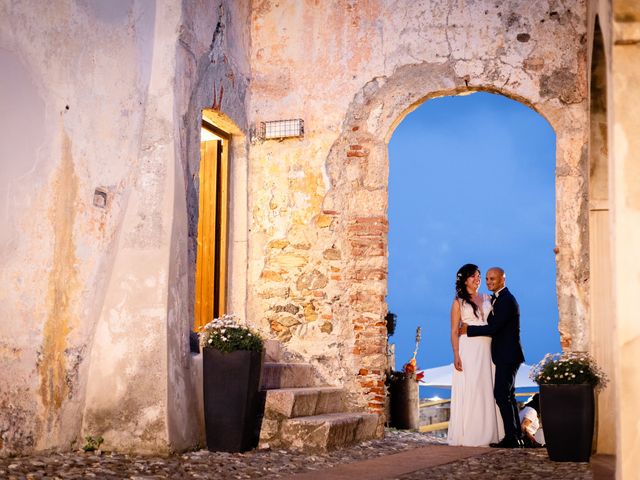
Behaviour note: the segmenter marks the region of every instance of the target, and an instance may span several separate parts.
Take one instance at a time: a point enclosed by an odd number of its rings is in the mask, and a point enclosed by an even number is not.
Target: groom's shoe
[[[524,448],[524,442],[520,439],[512,438],[508,438],[504,437],[500,442],[496,443],[491,443],[489,447],[496,448]]]

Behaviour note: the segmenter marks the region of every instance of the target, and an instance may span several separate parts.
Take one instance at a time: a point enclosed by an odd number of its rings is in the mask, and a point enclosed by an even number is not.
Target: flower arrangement
[[[259,334],[244,326],[240,325],[238,317],[232,314],[226,314],[221,317],[213,320],[201,328],[199,334],[201,348],[211,347],[227,353],[239,350],[257,351],[259,352],[263,350],[263,340]]]
[[[585,352],[563,352],[565,353],[548,354],[537,364],[530,371],[529,377],[538,384],[590,384],[598,390],[605,388],[608,381],[607,375],[599,368],[591,356]]]
[[[417,363],[416,358],[421,337],[421,327],[417,326],[416,333],[415,347],[412,358],[408,362],[404,364],[402,371],[391,371],[388,377],[390,381],[405,380],[403,379],[412,378],[418,382],[424,377],[424,372],[417,372]]]
[[[424,372],[417,372],[417,367],[416,360],[417,359],[413,358],[404,365],[402,371],[406,378],[408,376],[413,376],[418,383],[424,376]]]

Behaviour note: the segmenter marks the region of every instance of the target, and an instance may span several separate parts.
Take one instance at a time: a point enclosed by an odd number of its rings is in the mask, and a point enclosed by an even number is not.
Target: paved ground
[[[389,430],[384,440],[370,441],[351,448],[329,453],[312,455],[279,451],[256,451],[239,454],[199,451],[166,457],[148,457],[76,452],[0,459],[0,479],[84,479],[88,478],[111,479],[121,478],[138,479],[194,479],[198,478],[229,479],[261,478],[265,479],[336,480],[356,478],[360,480],[389,479],[407,480],[426,479],[546,479],[612,479],[612,458],[598,457],[591,464],[559,463],[548,461],[545,449],[510,450],[452,447],[445,446],[442,439],[426,434]]]

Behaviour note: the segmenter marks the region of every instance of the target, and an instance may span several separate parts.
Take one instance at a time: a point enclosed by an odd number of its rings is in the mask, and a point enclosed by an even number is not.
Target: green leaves
[[[212,347],[224,352],[230,352],[238,350],[258,351],[262,351],[263,347],[263,341],[257,334],[244,327],[228,327],[220,329],[213,329],[208,332],[208,338],[204,344],[205,347]]]
[[[91,436],[87,436],[85,437],[86,443],[83,447],[84,452],[92,452],[98,449],[99,449],[100,445],[104,442],[104,439],[100,436],[95,437]]]
[[[200,343],[203,348],[211,347],[227,353],[239,350],[255,351],[259,352],[263,350],[263,341],[259,334],[246,327],[240,325],[238,317],[232,314],[226,314],[221,317],[213,320],[203,327],[200,332]]]

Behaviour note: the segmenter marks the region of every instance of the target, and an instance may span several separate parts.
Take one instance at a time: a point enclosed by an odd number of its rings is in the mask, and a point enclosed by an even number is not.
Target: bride
[[[495,402],[493,393],[494,375],[494,368],[491,358],[491,338],[486,336],[468,337],[458,333],[461,322],[471,325],[486,325],[488,316],[492,306],[489,296],[478,292],[481,281],[480,272],[477,266],[472,264],[465,264],[458,270],[456,278],[456,296],[451,307],[451,340],[454,356],[454,366],[451,396],[451,411],[448,432],[448,443],[452,445],[475,446],[487,446],[500,440],[505,435],[500,414]]]

